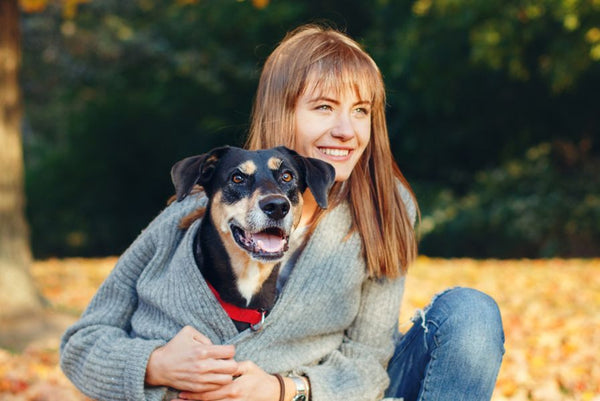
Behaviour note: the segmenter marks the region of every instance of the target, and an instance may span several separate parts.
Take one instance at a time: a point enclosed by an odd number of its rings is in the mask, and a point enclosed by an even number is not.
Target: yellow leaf
[[[47,4],[47,0],[19,0],[19,4],[23,12],[30,13],[40,12],[44,10]]]
[[[589,29],[586,34],[585,36],[586,40],[590,43],[595,43],[600,41],[600,30],[598,27],[594,27],[590,29]]]
[[[78,7],[81,4],[87,3],[90,1],[88,0],[63,0],[63,17],[67,19],[72,19],[76,16]]]
[[[590,56],[593,60],[598,61],[600,60],[600,44],[596,44],[598,45],[593,46],[590,51]]]
[[[269,2],[269,0],[252,0],[252,4],[255,8],[260,9],[262,9],[268,6]]]

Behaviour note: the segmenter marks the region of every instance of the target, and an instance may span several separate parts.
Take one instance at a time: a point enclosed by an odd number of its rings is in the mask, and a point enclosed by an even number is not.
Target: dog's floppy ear
[[[328,194],[335,180],[335,170],[332,165],[319,159],[301,156],[296,152],[286,147],[282,146],[275,148],[285,154],[289,154],[296,162],[304,176],[305,183],[311,191],[318,205],[323,209],[327,209],[328,205]]]
[[[215,166],[219,159],[229,148],[228,146],[214,149],[207,153],[186,158],[174,164],[171,170],[171,176],[176,192],[177,201],[183,200],[190,192],[195,184],[204,185],[209,182],[215,169]]]

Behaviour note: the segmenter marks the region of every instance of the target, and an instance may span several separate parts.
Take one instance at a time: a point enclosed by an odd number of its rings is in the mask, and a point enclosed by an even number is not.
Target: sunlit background
[[[354,0],[299,1],[295,0],[20,0],[22,127],[25,174],[26,218],[29,225],[35,285],[54,309],[76,317],[121,253],[160,210],[173,192],[168,171],[176,160],[224,144],[243,145],[261,65],[288,30],[307,22],[324,22],[343,30],[360,42],[380,66],[388,92],[388,125],[395,158],[416,193],[422,213],[419,227],[421,257],[409,273],[408,292],[401,318],[405,323],[415,308],[423,307],[435,292],[452,285],[467,285],[487,291],[499,302],[505,321],[507,353],[493,400],[600,400],[600,372],[596,356],[600,341],[600,191],[600,0],[527,0],[516,2],[496,0],[376,0],[369,2]],[[81,399],[56,367],[56,342],[12,352],[0,348],[0,400],[50,400],[50,394],[61,394],[61,400]]]

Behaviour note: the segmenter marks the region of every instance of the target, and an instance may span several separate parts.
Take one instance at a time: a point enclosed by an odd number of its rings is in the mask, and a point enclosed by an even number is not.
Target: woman
[[[61,366],[72,381],[91,397],[105,399],[286,400],[301,400],[303,396],[314,401],[379,400],[385,396],[390,398],[448,400],[489,400],[503,353],[503,334],[497,305],[489,297],[471,289],[451,289],[438,296],[415,320],[415,325],[403,336],[397,336],[397,321],[407,267],[417,254],[413,226],[417,213],[416,201],[391,154],[384,115],[385,95],[381,74],[372,59],[355,42],[339,32],[315,26],[304,26],[289,34],[267,60],[260,79],[247,146],[254,149],[285,145],[304,155],[331,162],[337,173],[328,211],[319,210],[309,191],[305,192],[301,227],[304,233],[302,245],[283,268],[279,281],[280,294],[261,331],[229,332],[212,323],[206,310],[210,293],[189,256],[195,225],[182,232],[178,227],[179,220],[204,202],[200,195],[173,204],[163,211],[125,252],[78,323],[66,331],[61,347]]]

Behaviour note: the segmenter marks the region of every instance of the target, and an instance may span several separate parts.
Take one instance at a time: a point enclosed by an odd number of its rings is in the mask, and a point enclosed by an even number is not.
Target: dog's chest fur
[[[218,238],[215,227],[204,219],[195,240],[195,257],[199,268],[205,279],[215,287],[224,301],[248,308],[269,310],[275,301],[276,293],[276,282],[279,265],[269,266],[250,259],[241,261],[232,260],[224,245]]]

